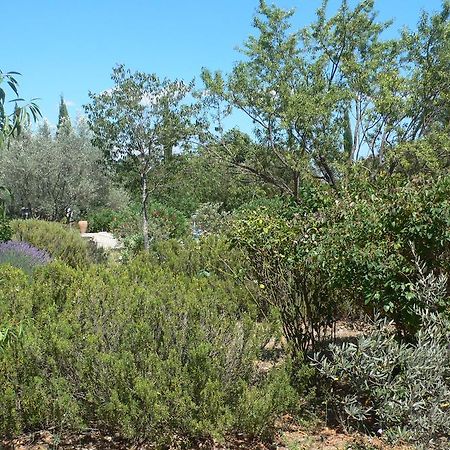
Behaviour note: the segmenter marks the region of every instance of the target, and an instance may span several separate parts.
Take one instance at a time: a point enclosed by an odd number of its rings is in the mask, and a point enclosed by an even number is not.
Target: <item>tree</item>
[[[29,103],[24,103],[24,99],[19,97],[17,75],[21,74],[17,72],[2,72],[0,69],[0,147],[8,137],[12,135],[18,135],[24,125],[28,125],[31,121],[31,119],[35,121],[41,116],[40,110],[35,102],[36,99],[32,99]],[[12,113],[7,111],[6,104],[7,103],[4,85],[6,83],[16,97],[8,101],[14,105]]]
[[[219,145],[209,145],[234,165],[273,185],[299,202],[301,186],[306,178],[320,178],[336,190],[338,186],[338,166],[343,160],[343,138],[344,116],[349,107],[349,92],[340,69],[344,56],[349,58],[360,46],[369,45],[373,36],[381,32],[382,28],[371,24],[368,9],[360,5],[351,12],[344,1],[337,15],[326,21],[325,15],[326,1],[318,12],[317,23],[305,29],[296,32],[291,30],[290,20],[294,12],[267,5],[265,1],[261,0],[258,13],[254,20],[257,36],[249,36],[242,51],[247,59],[236,64],[231,74],[225,80],[220,73],[203,72],[203,77],[211,104],[219,106],[222,102],[225,115],[234,107],[248,116],[255,126],[253,143],[244,158],[235,159],[237,149],[235,143],[225,140],[220,123],[215,128],[220,134],[208,138]]]
[[[71,123],[69,114],[67,108],[66,103],[65,103],[62,95],[61,94],[59,110],[59,114],[57,128],[57,134],[61,133],[61,129],[64,129],[65,132],[69,132],[71,128]]]
[[[30,208],[34,216],[54,220],[61,220],[65,215],[66,208],[70,207],[77,213],[81,211],[88,211],[107,203],[111,186],[103,165],[103,152],[91,145],[91,137],[88,131],[86,123],[80,122],[75,129],[67,133],[62,133],[56,138],[52,137],[45,125],[39,129],[37,133],[23,132],[21,136],[10,139],[9,145],[0,152],[0,184],[6,186],[12,194],[10,209],[13,214],[19,215],[22,207]]]
[[[84,107],[94,134],[94,143],[104,150],[111,164],[124,163],[139,176],[142,213],[142,228],[145,249],[148,250],[150,244],[147,210],[150,196],[155,186],[163,181],[156,176],[165,158],[169,158],[172,150],[186,145],[191,132],[192,107],[184,102],[193,85],[177,80],[160,79],[156,75],[139,72],[132,73],[121,64],[113,69],[112,78],[115,87],[98,94],[89,93],[92,102]]]
[[[349,157],[350,161],[352,161],[353,141],[350,118],[348,110],[346,110],[344,114],[344,150],[345,154]]]
[[[291,29],[292,11],[286,11],[261,0],[254,24],[257,34],[249,37],[241,51],[244,57],[227,76],[204,69],[202,75],[206,87],[204,95],[209,126],[205,140],[207,149],[219,159],[276,187],[282,193],[301,201],[301,186],[313,179],[323,180],[337,192],[346,172],[343,168],[362,157],[370,157],[370,169],[375,177],[385,162],[387,153],[393,151],[398,144],[420,138],[438,116],[443,123],[448,109],[449,33],[448,24],[449,6],[447,0],[441,12],[431,17],[423,16],[417,33],[405,33],[401,39],[383,39],[383,32],[391,23],[378,22],[373,0],[362,1],[352,7],[344,0],[336,13],[330,17],[327,13],[328,0],[324,0],[312,24],[298,31]],[[234,108],[243,113],[254,125],[253,135],[244,138],[242,132],[224,130],[224,119]]]
[[[407,30],[403,31],[403,41],[406,48],[406,61],[409,69],[410,89],[409,95],[410,107],[408,112],[409,118],[405,132],[410,140],[419,138],[429,133],[437,128],[441,130],[450,127],[450,81],[449,77],[450,69],[450,0],[444,0],[440,11],[432,15],[424,12],[419,21],[417,30],[413,31]]]

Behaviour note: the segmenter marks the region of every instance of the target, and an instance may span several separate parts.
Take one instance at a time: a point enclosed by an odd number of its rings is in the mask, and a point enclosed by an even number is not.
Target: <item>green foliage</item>
[[[443,2],[441,10],[434,14],[423,13],[416,30],[403,30],[399,39],[386,39],[384,32],[392,23],[378,20],[374,0],[353,3],[343,0],[334,15],[328,12],[329,1],[324,1],[317,11],[315,21],[298,31],[292,26],[294,10],[286,10],[261,0],[253,22],[255,33],[245,41],[241,50],[244,58],[235,64],[230,74],[224,76],[220,71],[203,70],[202,75],[207,94],[202,96],[205,106],[205,122],[210,125],[204,133],[207,152],[218,160],[254,177],[262,184],[274,187],[277,191],[301,201],[300,188],[310,177],[321,178],[338,192],[347,174],[348,167],[362,158],[371,162],[367,166],[375,179],[386,162],[386,154],[395,151],[398,144],[409,145],[436,130],[448,132],[450,109],[448,74],[450,66],[449,24],[450,8],[447,1]],[[234,109],[240,111],[254,127],[254,134],[248,135],[235,128],[226,131],[223,125]]]
[[[152,245],[160,241],[168,239],[181,239],[189,236],[189,225],[188,221],[182,213],[171,207],[155,202],[151,202],[148,207],[147,216],[147,222],[149,237],[149,241]],[[134,204],[123,210],[115,213],[111,225],[111,230],[123,239],[125,246],[133,255],[144,249],[144,238],[142,232],[142,214],[138,205]]]
[[[285,336],[291,344],[296,356],[301,358],[307,349],[316,345],[331,331],[330,327],[343,307],[332,294],[327,274],[323,267],[313,264],[307,250],[302,254],[302,249],[312,233],[308,225],[307,216],[314,216],[314,210],[321,204],[315,200],[317,193],[301,207],[282,199],[276,199],[263,205],[252,205],[235,216],[228,231],[235,246],[244,250],[246,258],[247,276],[255,281],[259,287],[263,301],[260,305],[265,312],[274,306],[279,311]]]
[[[35,101],[37,99],[32,99],[28,104],[24,104],[24,100],[19,97],[19,84],[16,76],[21,74],[17,72],[2,72],[0,69],[0,147],[2,147],[4,142],[8,137],[20,134],[22,127],[29,125],[31,123],[31,119],[34,121],[41,117],[40,111]],[[7,94],[6,96],[5,84],[7,84],[9,88],[14,94],[15,98],[7,101],[14,103],[14,110],[11,112],[6,110]]]
[[[239,172],[231,167],[226,166],[210,157],[202,151],[173,156],[169,164],[164,164],[164,182],[155,186],[153,196],[158,202],[175,208],[189,218],[204,203],[219,203],[223,205],[223,210],[230,211],[253,199],[267,195],[262,186],[254,182],[254,179]]]
[[[66,133],[70,133],[71,127],[70,117],[67,108],[66,103],[65,103],[62,95],[61,94],[59,109],[58,121],[57,126],[57,134],[60,134],[61,132]]]
[[[415,183],[397,184],[387,180],[378,183],[364,182],[342,199],[309,222],[313,231],[303,244],[303,254],[311,254],[311,262],[325,269],[330,284],[339,297],[352,299],[361,305],[365,305],[392,318],[403,333],[412,333],[417,325],[417,319],[414,309],[419,301],[411,288],[418,275],[414,262],[416,254],[430,267],[443,273],[449,274],[450,263],[448,250],[450,245],[449,221],[450,213],[449,193],[450,180],[447,176],[435,180],[419,181]]]
[[[101,258],[100,254],[96,253],[94,249],[90,247],[89,243],[82,238],[78,231],[69,229],[62,224],[37,220],[12,220],[11,224],[14,239],[18,240],[25,241],[40,249],[47,251],[54,258],[59,259],[72,267],[81,267],[94,262],[97,258]]]
[[[146,438],[160,446],[168,446],[181,435],[186,440],[210,436],[219,437],[229,431],[245,431],[257,436],[268,436],[277,415],[295,406],[296,394],[288,385],[287,367],[280,366],[267,375],[259,372],[255,363],[271,329],[266,323],[256,323],[251,312],[235,302],[237,290],[246,295],[232,280],[215,276],[189,276],[154,263],[148,255],[142,256],[126,265],[110,267],[94,266],[85,271],[73,270],[60,263],[53,263],[36,271],[33,283],[26,285],[22,273],[9,268],[0,267],[0,330],[10,336],[3,341],[0,353],[0,434],[6,435],[54,426],[62,430],[73,430],[83,425],[102,426],[130,437]]]
[[[234,244],[245,250],[248,258],[248,275],[260,284],[266,296],[266,302],[279,308],[287,337],[298,350],[303,350],[323,338],[323,334],[336,318],[347,311],[376,311],[394,320],[401,335],[413,334],[420,323],[414,309],[421,303],[411,287],[419,275],[414,262],[416,255],[435,270],[448,274],[450,269],[449,251],[450,245],[450,178],[446,177],[406,183],[383,177],[374,182],[362,175],[353,173],[351,185],[339,199],[334,201],[330,196],[318,197],[317,192],[301,205],[269,206],[244,211],[231,223],[230,233]]]
[[[101,208],[91,213],[87,216],[87,220],[89,225],[89,232],[100,232],[105,231],[110,232],[112,229],[112,224],[117,220],[116,216],[120,214],[112,209],[108,208]]]
[[[425,137],[414,142],[408,142],[397,146],[386,154],[386,166],[389,173],[399,178],[413,179],[425,175],[428,177],[438,177],[436,176],[447,174],[450,166],[450,136],[448,132],[442,131],[434,131],[428,133]]]
[[[153,240],[157,241],[160,240],[185,237],[188,232],[189,228],[188,222],[184,216],[180,212],[173,208],[152,201],[149,206],[149,229]]]
[[[199,236],[204,234],[217,233],[221,232],[226,228],[229,217],[229,212],[222,210],[222,204],[218,203],[205,203],[200,205],[198,209],[194,213],[191,218],[193,233]]]
[[[21,137],[10,140],[9,145],[0,154],[0,183],[4,185],[11,191],[12,197],[9,208],[12,215],[20,216],[22,207],[30,208],[32,216],[52,220],[62,220],[65,216],[66,208],[70,207],[77,217],[81,213],[103,206],[107,203],[111,185],[104,167],[101,151],[92,146],[86,123],[80,121],[75,129],[59,134],[55,139],[44,126],[34,134],[24,132]]]
[[[188,239],[182,241],[178,240],[167,240],[158,242],[152,248],[150,255],[155,258],[158,263],[173,272],[179,274],[185,274],[189,276],[208,277],[213,274],[220,277],[234,277],[235,281],[239,281],[239,275],[243,268],[245,261],[240,252],[230,248],[230,242],[223,236],[213,234],[204,236],[198,240]]]
[[[331,389],[328,402],[341,422],[346,428],[365,427],[374,432],[378,430],[387,438],[404,440],[423,445],[425,449],[437,445],[441,448],[448,448],[448,438],[450,430],[450,381],[449,377],[450,363],[450,356],[448,348],[448,335],[450,328],[448,318],[437,313],[438,302],[446,300],[447,280],[443,277],[436,278],[433,273],[425,274],[423,267],[419,267],[421,278],[413,287],[425,306],[416,310],[421,322],[421,327],[410,343],[397,340],[392,325],[383,320],[378,320],[375,328],[369,335],[359,338],[356,344],[351,343],[331,346],[331,357],[316,357],[316,366],[329,382]]]
[[[142,221],[142,234],[146,251],[150,245],[147,211],[153,184],[157,185],[164,181],[164,171],[162,171],[163,179],[159,177],[161,164],[170,160],[173,148],[183,147],[193,132],[191,120],[194,109],[184,101],[193,87],[193,83],[186,84],[182,81],[176,80],[161,79],[155,74],[148,74],[141,72],[132,73],[121,64],[113,69],[112,79],[115,87],[99,94],[90,93],[92,103],[85,106],[91,128],[94,133],[94,143],[104,151],[111,164],[118,160],[132,171],[139,180]]]
[[[11,239],[12,234],[12,230],[11,228],[9,219],[8,219],[2,215],[0,215],[0,242],[7,241]]]

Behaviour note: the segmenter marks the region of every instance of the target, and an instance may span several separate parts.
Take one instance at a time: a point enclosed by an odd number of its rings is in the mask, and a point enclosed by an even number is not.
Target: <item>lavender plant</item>
[[[0,264],[9,264],[22,270],[29,275],[31,275],[36,267],[49,263],[52,259],[48,253],[35,247],[24,241],[15,241],[12,240],[0,243]]]

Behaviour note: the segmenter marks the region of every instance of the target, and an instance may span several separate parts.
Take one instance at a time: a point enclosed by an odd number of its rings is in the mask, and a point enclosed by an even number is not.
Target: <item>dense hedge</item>
[[[25,241],[40,249],[47,251],[54,258],[59,259],[72,267],[81,267],[93,262],[96,262],[102,259],[102,253],[96,250],[94,246],[89,242],[83,239],[77,230],[72,230],[59,223],[39,220],[13,220],[10,222],[13,233],[13,239],[18,240]]]
[[[51,427],[64,430],[90,425],[111,429],[130,437],[147,438],[161,445],[168,445],[175,437],[189,440],[201,436],[220,436],[227,432],[236,430],[262,436],[270,432],[277,415],[295,404],[296,395],[291,387],[285,366],[279,366],[267,374],[259,371],[256,364],[262,347],[270,334],[269,326],[255,321],[251,313],[237,299],[247,295],[243,287],[212,274],[207,277],[176,273],[151,261],[152,257],[142,256],[126,265],[109,267],[93,266],[82,272],[57,262],[38,269],[30,285],[24,273],[7,266],[0,267],[0,435]]]

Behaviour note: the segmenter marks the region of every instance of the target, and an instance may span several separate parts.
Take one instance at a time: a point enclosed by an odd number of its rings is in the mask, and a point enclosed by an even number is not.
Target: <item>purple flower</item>
[[[19,268],[28,274],[31,275],[34,269],[38,266],[47,264],[52,260],[51,256],[46,252],[35,247],[24,241],[7,241],[0,244],[0,264],[9,264]]]

